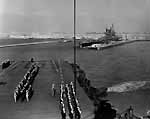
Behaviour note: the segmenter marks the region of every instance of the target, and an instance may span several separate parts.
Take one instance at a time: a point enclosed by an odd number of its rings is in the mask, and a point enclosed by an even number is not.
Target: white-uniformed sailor
[[[53,96],[55,96],[56,92],[55,85],[56,84],[52,83],[52,89],[51,87],[52,95]]]
[[[16,89],[14,92],[14,100],[16,104],[17,98],[19,94],[18,90]]]
[[[20,91],[22,88],[20,84],[18,84],[16,88],[16,89]]]
[[[74,115],[73,114],[73,108],[71,103],[69,102],[70,109],[69,107],[70,111],[69,109],[69,115],[70,119],[73,119]]]
[[[24,86],[25,89],[28,89],[29,84],[27,82]]]
[[[14,100],[16,104],[17,99],[16,92],[14,92]]]
[[[22,88],[24,86],[23,82],[19,82],[20,87]]]
[[[60,108],[61,111],[62,119],[66,119],[66,112],[65,107],[63,102],[64,101],[60,102],[60,106],[61,110]]]
[[[24,83],[22,84],[26,83],[27,79],[24,79],[24,78],[20,81]]]
[[[30,72],[28,72],[24,75],[24,79],[26,79],[27,80],[30,75]]]
[[[78,114],[78,119],[82,118],[81,117],[81,111],[80,107],[77,106]]]
[[[28,103],[29,101],[29,90],[26,90],[26,99]]]
[[[62,96],[65,97],[66,97],[65,92],[65,85],[63,80],[61,83],[61,88]]]
[[[22,96],[23,94],[24,96],[26,89],[25,91],[25,87],[24,86],[20,92]]]
[[[32,86],[30,84],[29,87],[26,91],[26,99],[28,103],[32,92]]]

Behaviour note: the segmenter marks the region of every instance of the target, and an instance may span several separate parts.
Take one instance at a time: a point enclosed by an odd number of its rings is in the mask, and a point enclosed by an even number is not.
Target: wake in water
[[[133,91],[140,89],[146,89],[150,88],[150,81],[131,81],[127,82],[123,82],[125,83],[115,85],[111,87],[108,87],[107,92],[115,92],[119,93]]]

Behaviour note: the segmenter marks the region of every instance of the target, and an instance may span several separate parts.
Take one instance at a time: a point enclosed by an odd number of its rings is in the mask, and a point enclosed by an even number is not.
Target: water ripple
[[[119,84],[113,86],[108,88],[108,92],[115,92],[119,93],[133,91],[141,89],[149,89],[150,87],[150,81],[128,81],[130,82],[126,82]]]

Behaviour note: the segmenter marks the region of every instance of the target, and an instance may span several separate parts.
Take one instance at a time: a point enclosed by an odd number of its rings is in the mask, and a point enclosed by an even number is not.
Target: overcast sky
[[[0,0],[0,32],[22,32],[26,33],[37,32],[41,33],[58,32],[73,32],[73,0]],[[77,31],[81,33],[88,32],[103,32],[106,27],[113,23],[115,27],[118,32],[141,32],[150,31],[150,0],[77,0]]]

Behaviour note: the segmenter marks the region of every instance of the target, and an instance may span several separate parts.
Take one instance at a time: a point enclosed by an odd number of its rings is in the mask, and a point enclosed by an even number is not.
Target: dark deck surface
[[[48,61],[38,61],[40,68],[39,72],[34,81],[33,85],[34,93],[30,101],[31,102],[25,102],[27,101],[22,102],[19,100],[16,104],[14,101],[13,96],[13,92],[15,88],[20,81],[21,80],[28,69],[30,67],[31,63],[27,61],[22,61],[14,62],[10,67],[5,70],[1,71],[0,77],[0,81],[8,83],[4,85],[0,85],[0,119],[60,119],[61,117],[59,107],[59,88],[61,80],[59,75],[60,74],[56,72],[54,67],[50,60]],[[77,94],[80,104],[82,112],[82,118],[87,119],[92,117],[93,108],[92,104],[83,91],[77,84]],[[70,65],[69,64],[62,61],[55,61],[57,65],[57,66],[62,67],[64,78],[65,83],[68,83],[73,80],[73,73]],[[57,85],[56,86],[57,92],[56,97],[52,97],[51,94],[51,86],[53,82]]]

